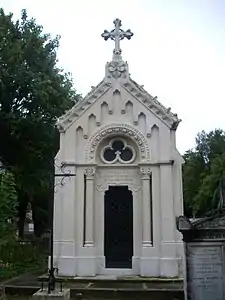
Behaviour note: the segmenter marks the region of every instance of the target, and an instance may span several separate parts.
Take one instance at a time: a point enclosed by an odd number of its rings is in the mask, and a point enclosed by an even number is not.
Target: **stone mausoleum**
[[[133,34],[130,30],[125,31],[121,29],[121,21],[117,18],[114,22],[115,28],[109,32],[105,30],[102,36],[105,40],[110,39],[115,42],[112,60],[106,64],[104,79],[69,111],[58,120],[58,128],[60,132],[60,149],[56,157],[56,163],[55,172],[60,175],[56,177],[54,212],[54,264],[59,270],[59,275],[70,276],[89,276],[106,275],[125,276],[182,277],[183,247],[180,234],[176,229],[176,216],[183,215],[182,196],[182,183],[181,168],[183,160],[176,147],[176,130],[180,121],[177,116],[171,112],[170,108],[166,108],[131,78],[129,72],[127,62],[122,60],[120,42],[124,38],[130,39]]]

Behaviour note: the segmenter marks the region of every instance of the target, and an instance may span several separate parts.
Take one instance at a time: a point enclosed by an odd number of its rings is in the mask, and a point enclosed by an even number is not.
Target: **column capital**
[[[94,179],[95,171],[95,167],[86,167],[84,171],[85,176],[86,174],[87,179],[92,179],[93,180]]]
[[[141,176],[142,174],[142,179],[150,179],[151,172],[151,168],[148,166],[143,166],[140,168]]]

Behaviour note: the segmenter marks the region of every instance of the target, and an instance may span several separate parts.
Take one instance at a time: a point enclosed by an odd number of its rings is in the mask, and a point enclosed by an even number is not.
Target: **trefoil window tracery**
[[[101,158],[103,162],[108,164],[112,164],[117,162],[125,164],[128,164],[133,162],[136,154],[134,148],[130,145],[129,145],[125,139],[119,138],[115,138],[110,141],[108,145],[103,148],[101,152]]]

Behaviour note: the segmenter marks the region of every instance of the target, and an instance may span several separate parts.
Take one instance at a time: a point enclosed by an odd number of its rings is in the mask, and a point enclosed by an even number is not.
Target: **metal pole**
[[[50,266],[49,270],[48,289],[48,293],[51,293],[51,291],[55,290],[55,274],[56,268],[54,268],[53,257],[53,240],[54,216],[54,179],[55,181],[54,174],[54,158],[53,161],[51,169],[52,169],[51,176],[51,190],[50,205],[49,210],[50,208]]]
[[[53,160],[51,168],[52,168],[52,175],[50,179],[51,189],[50,206],[49,204],[50,216],[50,225],[49,223],[50,231],[50,265],[48,271],[48,293],[50,293],[55,290],[56,279],[55,276],[55,272],[58,272],[58,268],[54,268],[53,256],[54,240],[54,198],[55,180],[55,177],[60,177],[61,179],[60,184],[62,187],[65,183],[64,182],[64,178],[76,176],[76,174],[75,173],[71,173],[71,171],[65,172],[64,169],[64,165],[59,166],[58,168],[60,169],[60,173],[56,174],[55,173],[55,161]],[[62,287],[61,285],[61,289],[62,291]]]

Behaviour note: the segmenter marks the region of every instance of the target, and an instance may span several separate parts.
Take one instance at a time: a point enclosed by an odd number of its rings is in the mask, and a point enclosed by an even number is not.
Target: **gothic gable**
[[[105,76],[103,80],[87,94],[85,98],[81,99],[72,109],[68,111],[61,117],[57,120],[57,126],[60,132],[64,132],[85,113],[89,110],[91,110],[96,102],[101,101],[109,91],[110,89],[112,90],[111,95],[112,95],[118,91],[120,93],[123,89],[127,92],[128,98],[131,97],[135,101],[140,102],[144,109],[145,109],[152,113],[156,118],[166,125],[169,129],[176,130],[178,125],[181,120],[178,119],[177,114],[173,114],[170,108],[166,108],[158,101],[156,97],[151,96],[143,87],[131,79],[127,62],[123,61],[121,54],[120,41],[125,38],[129,39],[134,35],[130,30],[124,31],[121,27],[121,21],[117,18],[114,22],[116,28],[108,32],[106,29],[102,35],[105,40],[111,39],[111,40],[115,41],[115,47],[113,51],[113,56],[112,61],[106,64],[105,72]],[[123,114],[125,110],[122,109],[121,113]],[[136,120],[135,119],[134,124],[135,125]]]
[[[87,94],[85,98],[81,99],[73,108],[66,112],[63,116],[58,119],[57,124],[58,129],[63,132],[75,122],[82,115],[96,103],[100,98],[104,98],[104,95],[111,89],[115,90],[125,89],[130,95],[132,97],[142,104],[145,108],[151,112],[167,126],[171,129],[176,129],[178,125],[181,120],[178,119],[177,115],[172,113],[170,109],[165,107],[158,101],[156,97],[151,96],[143,87],[138,84],[128,76],[127,78],[125,73],[123,77],[118,79],[115,85],[115,76],[118,76],[118,71],[116,69],[117,75],[112,72],[105,77],[102,81]]]

